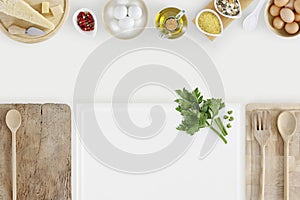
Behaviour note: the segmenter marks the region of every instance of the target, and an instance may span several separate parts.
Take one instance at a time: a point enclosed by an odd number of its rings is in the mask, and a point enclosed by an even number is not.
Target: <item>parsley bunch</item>
[[[181,98],[175,100],[176,103],[178,103],[178,107],[176,109],[183,117],[181,124],[177,128],[177,130],[184,131],[189,134],[193,135],[201,129],[204,128],[209,128],[217,134],[223,141],[226,145],[227,141],[225,138],[228,134],[228,133],[221,119],[218,115],[219,115],[219,111],[225,107],[225,104],[222,99],[217,99],[213,98],[209,99],[204,99],[203,97],[197,88],[191,92],[184,88],[183,90],[176,90],[176,92]],[[218,127],[214,127],[215,124]]]

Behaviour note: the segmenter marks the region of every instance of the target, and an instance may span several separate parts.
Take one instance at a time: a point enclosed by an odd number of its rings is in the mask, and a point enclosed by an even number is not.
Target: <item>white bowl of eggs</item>
[[[265,20],[268,27],[270,31],[274,33],[278,36],[282,38],[294,38],[300,35],[300,0],[270,0],[266,7],[265,12]]]
[[[106,5],[103,12],[103,21],[106,29],[114,36],[120,39],[130,39],[135,37],[139,35],[143,31],[147,24],[148,14],[147,8],[143,0],[110,0]]]

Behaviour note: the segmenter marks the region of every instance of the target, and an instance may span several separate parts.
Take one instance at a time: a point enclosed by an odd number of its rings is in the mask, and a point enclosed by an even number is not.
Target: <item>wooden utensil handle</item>
[[[286,143],[285,141],[284,148],[284,200],[289,200],[289,141],[287,141]]]
[[[16,200],[17,200],[17,178],[16,161],[16,132],[12,133],[12,194],[13,198],[11,199]]]
[[[262,200],[264,200],[265,188],[265,152],[266,146],[261,146],[261,169],[260,184],[260,191],[259,195],[260,195],[259,199]]]

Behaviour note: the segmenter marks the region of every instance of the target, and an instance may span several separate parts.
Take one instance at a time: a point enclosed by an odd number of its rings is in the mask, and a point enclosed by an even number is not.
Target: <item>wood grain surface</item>
[[[22,124],[17,133],[17,192],[19,200],[71,200],[71,113],[70,109],[67,105],[55,104],[46,104],[42,105],[38,104],[19,104],[17,105],[0,105],[0,200],[11,200],[12,185],[11,182],[11,134],[5,123],[5,117],[7,112],[11,109],[16,109],[22,114]]]
[[[235,20],[240,20],[242,24],[242,22],[241,19],[243,18],[238,19],[233,19],[225,17],[219,14],[219,15],[221,19],[223,24],[224,30],[224,32],[226,28]],[[254,1],[252,0],[240,0],[240,2],[242,10],[243,11]],[[209,1],[211,2],[203,9],[211,9],[217,12],[214,6],[214,0]],[[214,36],[205,35],[212,41],[213,41],[218,37],[212,37]],[[196,23],[194,18],[193,22]],[[220,37],[222,37],[221,35]]]
[[[246,194],[247,200],[259,200],[260,174],[260,160],[261,154],[258,142],[254,138],[252,129],[251,118],[251,113],[255,110],[265,109],[270,111],[271,115],[271,138],[266,147],[266,159],[265,196],[266,200],[284,200],[284,144],[277,127],[277,119],[280,113],[287,110],[293,111],[297,119],[297,130],[295,135],[290,142],[290,153],[288,158],[290,163],[289,171],[290,179],[290,200],[299,200],[300,196],[300,104],[249,104],[246,109]]]
[[[17,25],[23,28],[27,29],[32,26],[36,27],[36,25],[30,23],[23,20],[17,19],[0,12],[0,30],[6,34],[10,38],[19,42],[28,43],[36,43],[44,41],[52,37],[59,30],[66,20],[69,14],[70,4],[69,0],[47,0],[47,2],[50,2],[50,7],[55,7],[53,6],[61,5],[64,11],[64,14],[60,17],[58,18],[54,17],[50,14],[44,14],[44,16],[56,26],[56,28],[50,32],[46,30],[46,34],[42,36],[30,36],[25,34],[23,35],[13,35],[8,32],[8,28],[12,25]],[[26,2],[31,5],[34,9],[41,13],[41,3],[45,1],[46,0],[23,0]],[[37,27],[42,29],[44,29],[41,27]]]

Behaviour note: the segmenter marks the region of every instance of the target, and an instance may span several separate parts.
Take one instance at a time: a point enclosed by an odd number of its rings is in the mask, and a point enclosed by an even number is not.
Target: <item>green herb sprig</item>
[[[176,90],[176,93],[181,97],[175,101],[178,105],[176,109],[183,117],[181,124],[177,128],[177,130],[184,131],[188,134],[193,135],[201,129],[205,128],[209,128],[220,137],[225,144],[227,144],[226,136],[228,135],[227,129],[225,127],[219,115],[219,111],[225,107],[225,104],[222,99],[211,98],[205,100],[197,88],[191,92],[184,88],[181,90]],[[225,118],[231,121],[235,118],[231,117],[228,116]],[[229,115],[231,115],[232,111],[231,110]],[[213,126],[216,125],[216,127]]]

